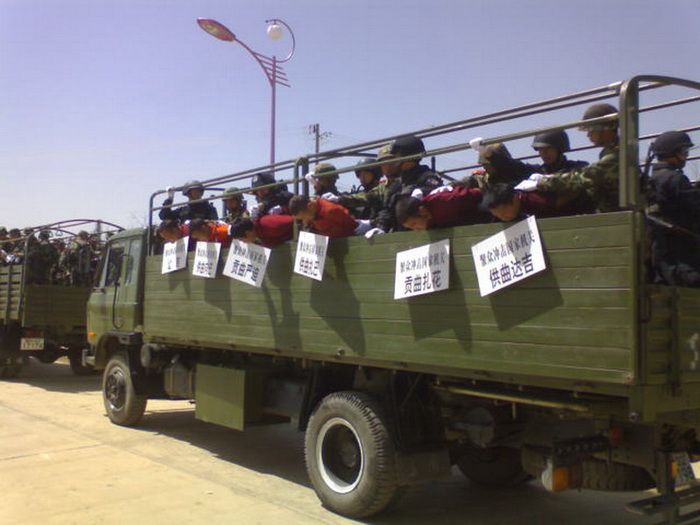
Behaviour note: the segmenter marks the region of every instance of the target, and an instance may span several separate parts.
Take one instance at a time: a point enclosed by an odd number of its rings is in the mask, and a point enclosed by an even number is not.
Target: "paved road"
[[[322,509],[307,481],[302,455],[303,437],[289,425],[262,427],[242,433],[195,421],[192,406],[186,402],[151,401],[140,427],[132,429],[116,427],[103,414],[98,377],[73,377],[66,363],[43,365],[33,361],[17,379],[0,382],[0,524],[131,524],[328,524],[355,523]],[[457,474],[453,478],[413,488],[394,513],[371,520],[377,524],[425,524],[521,525],[540,524],[595,525],[649,523],[625,512],[622,504],[643,494],[608,494],[584,491],[549,495],[536,481],[515,489],[492,491],[473,486]]]

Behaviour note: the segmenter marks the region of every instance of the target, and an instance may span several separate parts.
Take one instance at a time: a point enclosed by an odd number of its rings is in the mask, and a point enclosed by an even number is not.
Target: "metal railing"
[[[403,135],[412,134],[422,139],[453,134],[486,126],[615,98],[618,102],[618,113],[584,121],[586,125],[619,120],[620,163],[619,204],[622,209],[639,209],[644,205],[640,192],[639,166],[642,161],[639,155],[639,142],[656,138],[661,132],[639,136],[639,114],[669,108],[700,101],[700,95],[686,97],[639,108],[639,96],[641,92],[672,86],[700,90],[700,82],[671,77],[652,75],[640,75],[625,81],[617,82],[572,94],[560,96],[474,117],[343,147],[305,155],[296,159],[278,162],[202,181],[205,190],[218,185],[239,183],[250,179],[257,173],[271,171],[277,175],[284,174],[276,183],[260,186],[256,189],[271,188],[293,184],[295,193],[308,194],[308,183],[305,179],[311,163],[349,157],[367,156],[376,157],[374,151]],[[537,135],[544,132],[577,128],[584,124],[583,119],[489,137],[482,140],[481,145],[509,142]],[[390,159],[367,164],[365,169],[399,161],[416,160],[425,157],[436,157],[471,149],[470,145],[462,139],[451,145],[428,150],[423,154]],[[157,190],[149,197],[148,230],[153,233],[153,214],[164,206],[154,206],[155,199],[160,195],[166,194],[166,190]],[[355,171],[354,165],[326,172],[322,176],[340,175]],[[480,164],[472,164],[440,171],[447,174],[478,168]],[[215,201],[224,198],[222,194],[196,200],[191,203]],[[597,147],[592,145],[573,148],[573,152],[590,150]],[[699,130],[700,126],[693,126],[682,129],[687,132]],[[520,160],[536,159],[537,155],[516,157]],[[152,239],[150,234],[148,253],[151,253]],[[251,189],[245,188],[236,193],[248,193]],[[174,203],[171,207],[176,208],[186,203]],[[179,191],[185,186],[179,186],[171,189]]]

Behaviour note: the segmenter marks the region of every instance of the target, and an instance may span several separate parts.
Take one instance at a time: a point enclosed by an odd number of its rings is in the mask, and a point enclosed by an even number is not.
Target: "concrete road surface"
[[[32,360],[17,379],[0,382],[0,524],[107,524],[124,525],[153,524],[329,524],[354,523],[323,509],[308,483],[303,460],[303,436],[290,425],[265,426],[242,433],[195,421],[192,406],[188,402],[150,401],[145,417],[137,429],[113,426],[104,415],[98,377],[73,377],[66,362],[43,365]],[[579,524],[594,525],[651,523],[625,511],[623,503],[642,497],[642,493],[607,494],[587,491],[549,494],[536,482],[505,490],[485,490],[470,483],[457,473],[452,478],[412,488],[396,511],[368,521],[379,524],[465,524],[482,525]]]

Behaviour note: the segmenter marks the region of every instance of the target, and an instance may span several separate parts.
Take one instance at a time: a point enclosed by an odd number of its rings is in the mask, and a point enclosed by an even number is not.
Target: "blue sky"
[[[214,40],[197,26],[196,17],[215,18],[230,27],[240,39],[261,53],[285,55],[289,40],[274,42],[265,37],[266,18],[282,18],[293,28],[297,39],[296,54],[285,67],[293,88],[278,89],[277,159],[295,158],[314,149],[307,127],[316,122],[333,136],[323,144],[327,149],[413,130],[613,82],[641,73],[658,73],[700,80],[700,65],[698,61],[700,4],[697,0],[634,1],[612,0],[402,0],[262,0],[257,2],[229,0],[0,0],[0,175],[2,182],[0,225],[21,226],[77,217],[98,217],[129,226],[142,222],[151,192],[193,178],[211,178],[264,164],[269,156],[269,86],[258,65],[239,45]],[[663,129],[698,124],[697,106],[650,122]],[[443,169],[472,162],[476,155],[470,151],[444,161]],[[526,141],[511,148],[517,153],[529,153]],[[572,143],[582,146],[586,138],[573,131]],[[467,142],[471,135],[450,139]],[[580,108],[562,118],[579,115]]]

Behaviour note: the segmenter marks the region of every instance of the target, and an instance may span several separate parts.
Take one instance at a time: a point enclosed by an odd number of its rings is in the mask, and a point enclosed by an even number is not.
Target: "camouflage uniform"
[[[250,214],[246,208],[246,204],[242,194],[240,193],[238,188],[229,188],[224,191],[224,212],[223,221],[229,224],[233,224],[241,221],[241,220],[250,218]],[[237,209],[233,211],[228,209],[226,206],[225,201],[233,198],[237,199],[239,204]]]
[[[86,234],[84,239],[79,234],[63,252],[60,257],[59,264],[66,283],[73,286],[87,286],[91,284],[91,270],[92,250],[87,238]]]
[[[355,218],[360,219],[368,219],[375,227],[375,222],[379,213],[383,207],[386,199],[387,191],[387,184],[381,183],[368,191],[358,191],[339,195],[339,203],[348,209]]]
[[[583,199],[591,201],[599,212],[619,211],[619,145],[604,147],[599,156],[599,161],[588,166],[566,172],[561,172],[540,180],[537,185],[537,191],[553,191],[568,200],[574,200]]]

